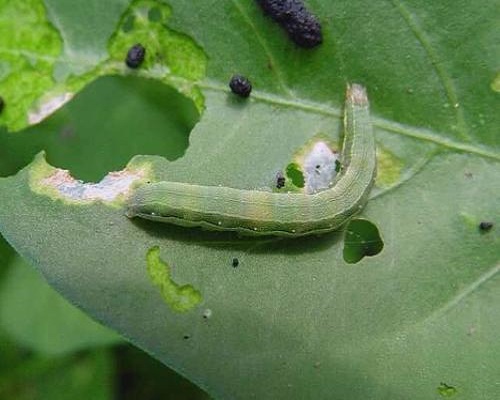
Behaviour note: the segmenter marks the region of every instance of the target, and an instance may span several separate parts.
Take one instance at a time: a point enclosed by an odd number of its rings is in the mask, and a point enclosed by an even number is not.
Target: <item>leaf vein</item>
[[[457,129],[463,140],[470,141],[470,136],[465,119],[463,109],[460,104],[456,90],[452,79],[441,62],[437,52],[433,47],[430,39],[419,24],[416,17],[408,10],[401,0],[391,0],[392,3],[422,46],[429,59],[431,64],[440,80],[444,89],[449,102],[456,111]]]
[[[449,133],[438,133],[425,129],[406,125],[378,117],[372,116],[372,122],[375,127],[394,133],[432,143],[451,151],[469,153],[477,155],[482,157],[500,161],[500,152],[490,150],[482,146],[458,141],[448,138]],[[260,101],[265,103],[298,109],[307,112],[342,118],[342,110],[333,106],[317,103],[301,99],[289,100],[270,94],[256,90],[252,92],[252,99],[255,101]],[[227,92],[227,88],[219,84],[207,81],[197,83],[199,87],[206,90],[210,90],[218,92]]]
[[[495,277],[500,271],[500,264],[498,264],[491,269],[487,271],[480,276],[473,282],[462,290],[454,297],[434,313],[431,315],[430,319],[437,318],[447,313],[456,307],[477,290],[486,283]]]

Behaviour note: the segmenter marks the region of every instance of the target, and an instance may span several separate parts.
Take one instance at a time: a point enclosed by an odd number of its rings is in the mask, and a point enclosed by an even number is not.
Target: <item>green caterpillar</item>
[[[365,205],[376,174],[376,153],[374,137],[369,112],[369,104],[365,88],[357,84],[347,86],[344,122],[345,130],[343,147],[341,157],[343,168],[332,186],[328,189],[313,194],[291,193],[286,194],[251,190],[244,190],[225,187],[193,185],[175,182],[162,182],[147,184],[136,189],[128,201],[126,215],[131,218],[137,217],[189,227],[200,227],[208,230],[231,231],[253,235],[269,235],[293,237],[330,232],[339,228]]]

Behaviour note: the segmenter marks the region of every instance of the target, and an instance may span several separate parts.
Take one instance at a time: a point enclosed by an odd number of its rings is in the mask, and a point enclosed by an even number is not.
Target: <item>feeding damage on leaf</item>
[[[62,107],[69,101],[73,98],[74,94],[69,92],[64,93],[51,96],[47,96],[42,99],[38,101],[34,108],[28,111],[28,120],[29,124],[33,125],[38,123],[42,121],[49,116]]]
[[[335,149],[336,145],[327,136],[322,134],[318,134],[305,143],[295,154],[293,158],[293,162],[286,167],[286,174],[290,182],[286,181],[286,189],[293,191],[300,191],[309,194],[313,194],[331,187],[340,169],[340,162],[339,155]],[[290,186],[295,186],[295,188],[290,188]]]
[[[159,289],[164,300],[175,312],[185,312],[190,310],[197,306],[202,300],[201,293],[191,285],[179,285],[172,280],[170,266],[160,259],[160,248],[156,246],[148,250],[146,257],[147,263],[147,272],[153,284]]]
[[[85,183],[72,177],[68,170],[56,168],[47,163],[45,159],[45,153],[41,152],[36,157],[30,169],[30,187],[35,193],[51,197],[55,200],[61,200],[73,204],[87,204],[93,202],[100,202],[115,206],[120,206],[122,202],[129,194],[135,185],[142,183],[150,179],[150,168],[147,164],[140,166],[128,166],[123,170],[108,173],[100,182],[94,183]]]
[[[376,185],[380,188],[387,188],[393,186],[397,184],[401,181],[402,176],[402,172],[404,165],[402,160],[394,154],[388,150],[378,145],[377,152],[377,168]]]
[[[46,7],[43,1],[37,0],[25,0],[21,1],[0,1],[0,35],[1,39],[0,54],[0,94],[5,100],[7,104],[0,118],[0,125],[4,125],[12,132],[26,128],[30,123],[28,114],[30,109],[57,86],[60,94],[67,87],[61,82],[56,82],[55,71],[64,44],[60,32],[49,22]]]
[[[330,187],[337,174],[338,155],[323,141],[317,141],[308,154],[305,155],[303,165],[305,181],[305,186],[307,193],[312,194]]]

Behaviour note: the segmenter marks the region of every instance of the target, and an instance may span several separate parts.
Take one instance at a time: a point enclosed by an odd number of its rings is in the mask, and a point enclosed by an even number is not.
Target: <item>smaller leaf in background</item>
[[[52,75],[54,64],[62,49],[62,43],[60,35],[47,21],[43,4],[38,0],[27,0],[23,1],[0,1],[0,31],[2,39],[2,45],[0,51],[0,80],[3,96],[7,104],[14,105],[10,107],[6,107],[0,118],[0,124],[6,124],[12,130],[20,129],[27,124],[26,112],[34,101],[55,85]]]
[[[0,398],[12,400],[113,400],[114,386],[112,382],[114,371],[112,356],[109,351],[99,350],[88,353],[54,358],[28,355],[6,339],[0,331],[0,348],[3,362],[7,358],[6,363],[0,362]]]
[[[56,355],[92,347],[109,345],[122,342],[118,335],[94,321],[81,311],[67,302],[44,281],[37,272],[30,267],[21,257],[17,256],[12,263],[0,287],[0,327],[20,344],[40,353]]]
[[[7,268],[11,260],[15,255],[15,251],[12,248],[6,241],[0,233],[0,279],[3,275],[3,273]]]
[[[148,355],[139,349],[132,346],[121,346],[116,349],[117,379],[116,398],[122,400],[154,400],[158,399],[167,400],[209,400],[210,398],[204,391],[185,378]]]

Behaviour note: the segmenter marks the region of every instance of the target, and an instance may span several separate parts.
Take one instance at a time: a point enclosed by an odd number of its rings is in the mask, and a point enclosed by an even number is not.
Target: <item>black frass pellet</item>
[[[229,85],[230,88],[232,92],[240,96],[241,97],[247,97],[250,95],[252,88],[251,82],[246,78],[240,75],[234,75],[231,79]]]
[[[125,62],[128,67],[131,68],[138,68],[142,63],[144,61],[146,50],[142,45],[138,43],[131,47],[128,52],[127,55]]]
[[[299,46],[307,48],[311,48],[316,46],[321,43],[323,39],[320,25],[316,17],[307,10],[303,2],[298,0],[256,0],[267,15],[282,26],[292,40]]]

